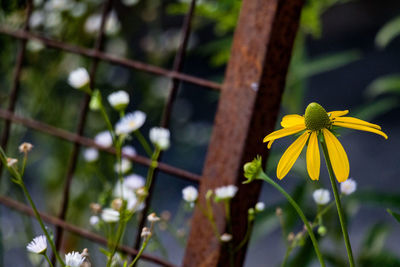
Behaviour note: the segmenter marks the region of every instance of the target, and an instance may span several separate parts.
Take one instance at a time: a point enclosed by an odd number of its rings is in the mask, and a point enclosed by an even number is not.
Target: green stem
[[[21,177],[20,183],[19,184],[28,200],[40,225],[52,249],[57,259],[61,264],[62,266],[66,266],[64,262],[59,255],[53,242],[47,230],[34,203]]]
[[[248,241],[251,235],[252,230],[253,226],[253,223],[249,216],[248,217],[248,225],[246,233],[244,237],[237,247],[234,250],[234,252],[236,252],[240,250]]]
[[[54,267],[47,255],[44,253],[43,255],[48,263],[50,267]]]
[[[139,259],[143,253],[150,239],[150,237],[149,237],[147,238],[146,238],[141,247],[138,253],[134,259],[129,266],[129,267],[133,267],[135,264]]]
[[[154,175],[154,172],[157,167],[158,163],[158,158],[160,154],[160,149],[158,148],[157,147],[153,153],[152,152],[151,159],[151,163],[149,168],[148,171],[146,179],[146,186],[145,184],[146,191],[148,191],[152,183]]]
[[[267,182],[273,186],[282,194],[283,194],[296,211],[302,220],[307,230],[314,247],[315,252],[322,267],[325,267],[325,264],[322,255],[320,251],[319,246],[311,227],[308,221],[300,207],[298,205],[292,197],[280,186],[264,173],[262,172],[261,172],[259,177],[256,178],[259,179],[263,180]]]
[[[224,201],[225,210],[226,216],[226,220],[228,228],[229,234],[233,235],[231,219],[230,206],[230,199]],[[229,248],[229,252],[230,266],[234,266],[234,251],[232,242],[229,242],[228,246]]]
[[[292,245],[289,245],[286,250],[286,251],[283,261],[281,265],[282,267],[286,266],[288,260],[291,252],[293,248]]]
[[[341,204],[340,197],[336,183],[335,178],[333,171],[326,144],[324,139],[324,142],[321,142],[325,159],[326,164],[328,169],[330,181],[332,186],[333,194],[334,192],[335,201],[338,213],[342,231],[348,256],[349,262],[351,267],[355,266],[354,260],[353,256],[350,242],[346,223],[345,221],[343,209]]]
[[[138,140],[141,144],[148,156],[151,157],[153,153],[153,152],[149,144],[139,130],[135,130],[134,133]]]

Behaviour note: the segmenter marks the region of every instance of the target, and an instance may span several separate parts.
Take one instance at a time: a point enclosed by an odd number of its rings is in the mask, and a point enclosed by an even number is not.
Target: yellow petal
[[[301,136],[296,139],[288,148],[283,155],[280,160],[277,167],[277,178],[282,179],[289,171],[299,156],[306,143],[309,136],[309,132],[304,132]]]
[[[318,141],[317,132],[313,131],[310,136],[310,138],[308,144],[306,155],[307,166],[307,170],[309,175],[312,180],[317,180],[319,179],[320,169],[320,157]]]
[[[282,127],[286,128],[298,125],[305,125],[304,117],[296,114],[290,114],[292,115],[287,115],[282,118],[281,125]]]
[[[375,133],[382,136],[386,139],[388,139],[388,136],[383,132],[374,128],[369,127],[361,125],[349,123],[346,123],[334,121],[333,124],[333,125],[343,127],[359,130],[366,131],[370,132]]]
[[[297,133],[305,129],[305,125],[297,125],[299,126],[288,127],[290,128],[285,128],[275,131],[268,135],[264,138],[263,142],[266,142],[284,137],[290,135]]]
[[[349,111],[347,110],[343,110],[345,111],[334,111],[328,112],[328,116],[329,114],[331,119],[334,118],[338,117],[343,116],[349,113]]]
[[[272,143],[275,141],[273,140],[269,141],[267,144],[267,148],[270,149],[272,145]]]
[[[349,173],[349,164],[347,155],[343,147],[339,141],[329,130],[325,128],[322,130],[328,151],[329,156],[332,166],[334,172],[337,180],[340,182],[347,180]]]
[[[380,130],[381,130],[381,127],[378,125],[374,124],[361,120],[357,118],[351,117],[339,117],[334,119],[335,122],[349,123],[354,124],[370,127]]]

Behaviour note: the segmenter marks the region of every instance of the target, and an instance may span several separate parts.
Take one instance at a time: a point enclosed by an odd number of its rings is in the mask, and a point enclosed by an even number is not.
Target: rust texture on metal
[[[79,154],[80,146],[79,142],[75,142],[70,156],[69,161],[61,202],[60,212],[59,210],[58,218],[64,221],[67,213],[72,179],[75,172]],[[104,4],[102,13],[101,18],[101,23],[98,36],[96,39],[94,49],[96,51],[101,51],[102,49],[105,33],[105,26],[108,15],[111,9],[112,0],[107,0]],[[76,134],[80,136],[83,134],[86,118],[88,113],[88,109],[90,100],[90,94],[85,94],[84,98],[81,105]],[[90,78],[90,88],[95,88],[95,78],[98,65],[100,59],[94,58],[93,59],[91,68],[89,72]],[[56,249],[59,251],[62,245],[63,235],[63,228],[59,226],[56,227],[55,241]],[[52,260],[55,265],[55,257],[53,252]]]
[[[178,73],[182,71],[187,48],[191,31],[192,22],[195,10],[196,4],[196,0],[191,0],[190,6],[188,11],[185,16],[182,28],[182,39],[179,47],[174,59],[173,71]],[[169,128],[170,119],[172,111],[173,105],[176,99],[179,87],[181,83],[180,79],[173,78],[171,86],[169,93],[163,112],[161,121],[160,126],[164,128]],[[153,193],[156,182],[157,181],[158,171],[155,171],[153,181],[149,189],[149,195],[146,199],[145,204],[145,208],[143,209],[139,224],[134,246],[135,249],[139,249],[140,245],[141,237],[141,229],[145,226],[146,220],[146,215],[150,208]],[[159,161],[161,161],[164,153],[160,153],[159,157]]]
[[[93,141],[92,139],[69,132],[68,131],[51,126],[42,122],[26,118],[24,118],[4,109],[0,109],[0,118],[15,123],[23,125],[31,129],[33,129],[70,142],[76,142],[83,146],[96,148],[98,150],[113,154],[117,154],[114,148],[108,148],[100,146]],[[178,178],[194,182],[195,183],[199,183],[200,179],[200,175],[192,173],[188,171],[178,168],[172,166],[165,163],[160,162],[157,167],[157,170],[161,171],[167,174],[175,176]],[[146,166],[150,166],[151,162],[149,158],[139,155],[132,156],[123,154],[123,156],[141,165]]]
[[[150,73],[151,74],[173,78],[213,90],[219,91],[221,88],[221,84],[172,70],[168,70],[163,68],[148,64],[135,60],[123,58],[104,52],[69,44],[55,40],[36,34],[21,30],[12,30],[4,27],[0,27],[0,33],[8,35],[18,39],[27,40],[32,39],[42,43],[48,47],[62,50],[91,58],[96,58],[103,61],[122,66]]]
[[[20,78],[24,59],[26,50],[26,46],[27,40],[22,39],[20,42],[15,65],[12,83],[12,87],[10,91],[9,97],[9,101],[7,111],[14,112],[17,101],[20,84]],[[11,122],[6,120],[1,136],[1,140],[0,144],[3,149],[6,150],[9,139],[10,130],[11,126]],[[27,2],[26,15],[23,28],[27,33],[29,30],[29,23],[33,7],[32,0],[28,0]],[[2,172],[2,163],[0,163],[0,179]]]
[[[65,230],[72,233],[89,240],[105,246],[107,245],[107,240],[103,237],[99,235],[82,228],[76,226],[66,222],[56,217],[50,215],[43,212],[39,212],[40,216],[44,221],[53,225],[61,227]],[[7,197],[3,196],[0,196],[0,203],[3,205],[32,217],[35,217],[34,212],[31,207]],[[151,262],[156,263],[162,266],[171,267],[176,267],[176,266],[158,257],[143,253],[141,259]],[[132,255],[137,255],[138,251],[130,247],[121,245],[118,248],[119,251]]]
[[[247,210],[256,204],[262,184],[256,182],[246,185],[241,184],[244,179],[242,167],[244,163],[250,161],[258,154],[262,155],[265,162],[267,155],[267,149],[262,142],[263,136],[274,130],[292,49],[297,30],[302,4],[302,0],[244,0],[234,37],[231,56],[226,73],[205,165],[200,186],[200,196],[204,196],[206,192],[210,189],[229,184],[235,184],[240,188],[232,203],[232,210],[233,242],[236,246],[244,237],[247,227]],[[197,266],[230,266],[227,249],[221,247],[212,230],[211,226],[198,206],[194,214],[184,260],[184,267]],[[216,204],[214,208],[216,224],[222,234],[227,228],[222,207]],[[246,246],[235,255],[234,266],[242,266],[246,250]],[[200,205],[205,205],[204,197],[200,201]]]

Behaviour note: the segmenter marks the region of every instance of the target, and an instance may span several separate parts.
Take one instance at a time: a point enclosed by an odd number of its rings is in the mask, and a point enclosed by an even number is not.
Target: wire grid
[[[62,241],[64,229],[100,244],[105,245],[107,241],[101,236],[65,222],[65,217],[68,210],[69,195],[72,178],[76,167],[79,151],[81,145],[95,148],[113,154],[117,153],[114,148],[106,148],[99,146],[91,139],[82,136],[88,111],[90,96],[86,93],[82,101],[76,132],[72,133],[32,119],[24,118],[14,114],[19,88],[19,84],[26,48],[27,40],[38,40],[49,48],[53,48],[92,58],[92,63],[90,71],[90,85],[93,89],[99,61],[104,61],[153,74],[172,78],[172,84],[163,112],[162,120],[160,124],[163,127],[168,127],[172,108],[180,85],[182,81],[194,84],[204,88],[218,91],[222,88],[220,84],[193,76],[181,73],[191,30],[191,24],[197,0],[191,0],[188,12],[186,13],[182,28],[182,37],[179,48],[176,54],[172,71],[141,62],[115,56],[102,51],[104,41],[105,23],[110,12],[113,0],[105,0],[101,17],[101,24],[94,48],[90,49],[69,44],[31,33],[29,27],[29,22],[33,7],[32,0],[27,0],[26,15],[23,30],[11,30],[0,26],[0,33],[7,35],[20,40],[20,45],[17,56],[9,102],[7,109],[0,109],[0,117],[6,121],[1,138],[1,146],[6,148],[9,138],[11,123],[21,124],[27,127],[75,143],[70,155],[62,197],[61,208],[57,217],[51,216],[45,213],[40,213],[45,221],[56,226],[56,246],[59,251]],[[136,255],[140,244],[140,232],[145,223],[147,212],[151,202],[154,182],[149,190],[149,195],[146,200],[146,204],[141,216],[135,242],[132,247],[120,245],[119,250],[131,255]],[[199,175],[160,162],[156,170],[171,174],[182,179],[197,183],[201,180]],[[8,197],[0,196],[0,203],[30,216],[34,215],[31,208]],[[142,259],[165,266],[174,266],[160,258],[144,253]],[[139,155],[135,156],[123,155],[129,159],[141,165],[150,166],[150,159]],[[0,173],[2,166],[0,164]],[[154,180],[156,180],[156,172]]]

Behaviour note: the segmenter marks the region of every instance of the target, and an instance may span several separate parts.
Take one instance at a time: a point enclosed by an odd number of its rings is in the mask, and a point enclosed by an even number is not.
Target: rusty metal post
[[[262,154],[265,161],[268,152],[262,142],[263,136],[274,130],[292,49],[298,26],[303,0],[244,0],[234,37],[231,56],[226,73],[212,135],[200,185],[200,205],[205,205],[204,196],[208,189],[213,189],[222,185],[235,184],[239,187],[239,191],[232,203],[232,210],[233,242],[236,246],[244,237],[247,227],[247,210],[256,204],[262,184],[254,182],[248,185],[242,185],[243,177],[242,167],[245,162],[250,161],[258,154]],[[227,249],[221,246],[215,236],[209,223],[198,206],[193,215],[191,230],[185,255],[183,266],[230,266]],[[219,231],[223,233],[227,227],[222,206],[215,205],[214,214]],[[246,246],[235,255],[234,266],[242,266],[245,256]]]

